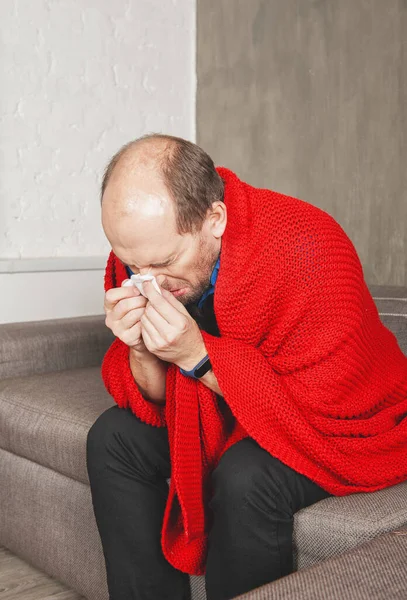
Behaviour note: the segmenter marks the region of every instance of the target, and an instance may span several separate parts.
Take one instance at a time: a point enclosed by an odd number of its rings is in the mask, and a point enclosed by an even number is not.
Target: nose
[[[144,268],[146,269],[142,269],[139,271],[140,275],[145,275],[147,274],[152,275],[156,277],[156,280],[160,287],[162,287],[163,282],[165,281],[165,276],[161,275],[159,275],[159,269],[151,268],[150,269]]]
[[[150,274],[155,276],[157,271],[157,269],[151,267],[149,268],[143,268],[139,270],[139,273],[142,275]]]

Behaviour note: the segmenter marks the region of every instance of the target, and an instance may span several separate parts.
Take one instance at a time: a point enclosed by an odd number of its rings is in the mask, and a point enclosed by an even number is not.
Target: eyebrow
[[[156,267],[164,266],[170,263],[173,259],[172,257],[162,263],[154,263],[149,266]]]
[[[153,263],[149,266],[154,267],[160,267],[165,266],[171,262],[175,257],[174,254],[173,256],[166,260],[165,262],[161,263]],[[127,266],[125,265],[127,264],[123,262],[123,261],[121,261],[123,265]],[[138,268],[140,267],[135,267]],[[135,266],[134,264],[133,266]]]

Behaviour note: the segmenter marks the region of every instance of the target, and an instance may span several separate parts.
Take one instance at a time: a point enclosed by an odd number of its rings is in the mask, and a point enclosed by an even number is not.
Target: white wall
[[[0,51],[0,323],[103,313],[103,267],[110,248],[100,223],[99,187],[104,167],[111,156],[121,145],[142,134],[154,131],[175,134],[195,141],[195,0],[29,0],[0,0],[1,39]],[[85,257],[93,257],[90,268]]]

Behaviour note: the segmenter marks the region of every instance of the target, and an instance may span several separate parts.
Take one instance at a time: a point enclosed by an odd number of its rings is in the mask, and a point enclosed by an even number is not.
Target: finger
[[[145,345],[151,353],[154,346],[153,347],[153,342],[146,328],[140,322],[141,328],[141,336],[143,340]]]
[[[141,296],[136,297],[132,297],[123,299],[118,302],[117,303],[111,312],[111,316],[113,320],[118,321],[122,319],[130,310],[136,309],[145,308],[146,304],[146,299]]]
[[[122,287],[134,287],[138,292],[138,288],[135,286],[134,285],[131,279],[126,279],[122,281],[121,286]]]
[[[153,306],[149,300],[145,310],[145,316],[151,323],[155,328],[161,335],[162,337],[166,337],[166,336],[174,331],[174,326],[161,316],[159,312]]]
[[[181,313],[176,306],[174,306],[172,302],[170,303],[169,299],[158,293],[150,281],[143,282],[143,289],[150,303],[167,322],[175,326],[181,326],[182,322]]]
[[[159,332],[149,320],[144,313],[140,320],[142,330],[146,330],[150,338],[151,342],[154,347],[158,347],[161,342],[162,345],[163,340]]]
[[[180,312],[183,314],[189,314],[184,305],[169,291],[163,288],[161,288],[162,293],[165,299]]]
[[[136,287],[132,286],[133,287],[124,287],[112,288],[106,291],[104,301],[104,307],[106,311],[112,310],[119,301],[125,298],[132,298],[136,296],[140,296],[140,293]]]
[[[145,308],[139,308],[131,310],[121,319],[121,325],[124,330],[131,328],[136,324],[139,322],[145,311]]]
[[[132,345],[139,342],[141,334],[141,325],[139,321],[134,325],[126,330],[121,334],[120,339],[126,344],[131,346]]]

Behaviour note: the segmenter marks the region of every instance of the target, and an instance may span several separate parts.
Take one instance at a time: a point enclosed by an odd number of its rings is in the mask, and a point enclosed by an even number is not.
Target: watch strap
[[[212,368],[208,354],[201,360],[197,364],[194,368],[188,371],[180,368],[181,373],[185,376],[191,377],[195,379],[199,379],[201,377]]]

